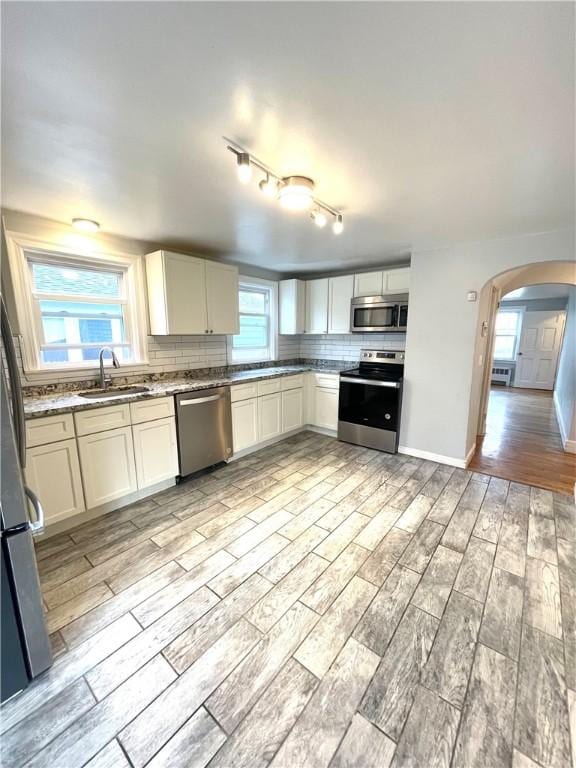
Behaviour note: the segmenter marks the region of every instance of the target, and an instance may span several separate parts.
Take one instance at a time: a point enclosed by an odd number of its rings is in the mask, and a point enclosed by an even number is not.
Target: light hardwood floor
[[[573,493],[576,480],[576,455],[564,452],[557,422],[552,393],[547,391],[494,386],[490,393],[485,436],[478,439],[478,447],[469,468],[511,480],[534,485],[567,494]]]
[[[56,658],[53,668],[2,709],[2,765],[60,768],[161,768],[322,768],[517,768],[570,766],[569,702],[576,707],[576,508],[567,496],[405,456],[381,454],[307,431],[207,475],[37,545],[44,597]]]

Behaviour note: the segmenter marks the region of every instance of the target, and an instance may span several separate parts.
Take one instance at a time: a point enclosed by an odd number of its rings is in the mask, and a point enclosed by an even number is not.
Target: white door
[[[206,294],[204,261],[196,258],[178,254],[164,253],[164,262],[165,296],[167,319],[167,333],[171,335],[178,334],[203,334],[208,330],[206,304]]]
[[[271,394],[262,396],[257,398],[258,404],[259,440],[262,441],[270,439],[280,434],[282,430],[282,418],[281,409],[282,405],[281,392]]]
[[[514,386],[519,387],[552,390],[554,387],[558,358],[561,346],[565,320],[565,313],[556,311],[533,311],[524,313],[514,381]]]
[[[382,295],[383,291],[383,272],[381,271],[356,274],[354,277],[354,296],[369,296]]]
[[[33,447],[27,450],[26,480],[31,489],[38,495],[44,509],[46,525],[48,525],[84,511],[85,507],[76,440],[74,438],[54,443]]]
[[[137,482],[139,489],[173,478],[178,474],[178,460],[175,421],[174,416],[161,419],[132,425]]]
[[[97,433],[78,438],[78,444],[87,509],[91,509],[134,492],[137,488],[132,432],[132,428],[130,426]]]
[[[351,300],[353,296],[354,288],[354,276],[352,275],[329,278],[329,308],[328,333],[350,333],[350,316]]]
[[[238,276],[238,270],[235,266],[206,261],[205,265],[206,275],[206,293],[208,324],[209,333],[233,335],[239,333]]]
[[[258,442],[259,438],[258,431],[258,398],[253,398],[236,402],[231,405],[233,435],[233,451],[237,452],[254,445]]]
[[[282,431],[285,432],[300,428],[303,424],[303,389],[299,388],[282,392]]]
[[[383,294],[405,293],[409,292],[410,282],[410,268],[403,268],[386,271],[383,274]]]
[[[306,281],[306,333],[311,334],[323,334],[327,332],[328,320],[328,277],[319,279]]]
[[[326,429],[337,430],[338,424],[338,390],[317,387],[315,391],[315,425]]]

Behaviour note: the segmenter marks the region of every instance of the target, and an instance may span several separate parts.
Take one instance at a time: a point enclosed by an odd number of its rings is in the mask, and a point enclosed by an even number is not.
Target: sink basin
[[[144,386],[125,386],[121,387],[110,387],[104,390],[102,389],[94,389],[78,393],[80,397],[91,399],[99,399],[106,398],[106,399],[133,394],[145,393],[149,391],[149,388]]]

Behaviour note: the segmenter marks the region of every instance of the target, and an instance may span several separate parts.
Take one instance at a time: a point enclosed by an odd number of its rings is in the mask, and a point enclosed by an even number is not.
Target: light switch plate
[[[471,302],[475,302],[477,299],[477,292],[475,291],[469,291],[467,294],[467,301]]]

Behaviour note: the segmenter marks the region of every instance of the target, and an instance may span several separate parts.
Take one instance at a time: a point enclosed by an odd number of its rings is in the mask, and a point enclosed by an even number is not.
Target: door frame
[[[480,404],[479,419],[477,430],[477,435],[481,436],[485,435],[491,377],[492,373],[496,317],[500,306],[501,290],[492,284],[488,316],[487,337],[484,365],[482,388]]]

